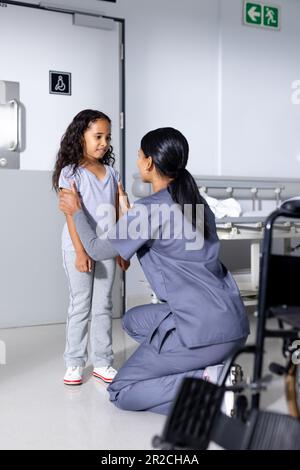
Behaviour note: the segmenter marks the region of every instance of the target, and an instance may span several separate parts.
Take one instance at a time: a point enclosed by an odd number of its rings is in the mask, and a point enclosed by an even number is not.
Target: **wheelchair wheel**
[[[291,364],[291,365],[286,376],[286,393],[287,401],[289,412],[293,417],[300,419],[300,365]]]

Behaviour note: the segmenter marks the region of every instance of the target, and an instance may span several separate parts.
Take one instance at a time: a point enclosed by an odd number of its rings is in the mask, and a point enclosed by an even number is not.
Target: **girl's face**
[[[111,126],[109,122],[104,119],[98,119],[90,124],[87,130],[83,133],[84,143],[84,158],[97,160],[102,159],[105,154],[108,150],[110,146],[111,138]]]
[[[140,174],[141,178],[143,182],[151,182],[151,175],[149,171],[151,164],[152,160],[151,157],[146,157],[142,149],[141,148],[138,152],[138,155],[137,164]]]

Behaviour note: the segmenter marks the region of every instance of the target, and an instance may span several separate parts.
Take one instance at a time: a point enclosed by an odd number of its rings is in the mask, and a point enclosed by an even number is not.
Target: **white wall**
[[[140,137],[149,129],[165,125],[172,125],[182,130],[188,138],[191,150],[189,168],[194,174],[297,177],[300,173],[300,144],[298,136],[300,113],[300,106],[291,104],[292,81],[300,78],[300,57],[299,53],[300,33],[300,2],[296,0],[279,0],[267,2],[281,7],[281,31],[276,31],[247,27],[242,22],[243,0],[118,0],[117,4],[96,1],[90,3],[109,13],[126,18],[127,132],[127,181],[131,184],[131,175],[135,170],[135,157]]]
[[[282,26],[279,32],[247,27],[242,24],[243,1],[237,0],[118,0],[116,4],[95,0],[64,0],[60,2],[53,3],[95,10],[114,16],[126,18],[126,60],[127,180],[131,185],[131,175],[136,170],[135,161],[140,139],[147,130],[164,125],[172,125],[181,129],[189,139],[191,151],[189,168],[196,174],[275,176],[295,177],[300,172],[300,147],[298,137],[298,120],[300,116],[300,107],[291,104],[291,83],[299,77],[300,3],[296,0],[276,0],[276,4],[282,7]],[[27,0],[28,3],[40,3],[34,0]]]
[[[243,26],[241,20],[241,2],[237,0],[227,0],[222,2],[222,29],[221,33],[222,55],[222,71],[221,75],[222,93],[221,107],[222,133],[221,147],[222,151],[218,173],[225,175],[300,177],[300,140],[299,136],[300,106],[293,105],[291,101],[292,90],[291,83],[300,77],[300,57],[299,53],[300,33],[299,25],[300,15],[300,2],[296,0],[281,0],[266,2],[281,6],[281,31],[276,31]]]
[[[191,171],[197,171],[206,174],[214,174],[217,170],[217,142],[215,138],[215,124],[217,119],[218,61],[218,2],[214,0],[207,1],[189,0],[153,0],[149,2],[145,0],[118,0],[117,5],[95,0],[80,1],[66,0],[59,2],[57,0],[52,3],[100,11],[109,15],[125,18],[126,22],[126,110],[127,126],[126,130],[127,180],[131,187],[131,174],[136,172],[136,157],[141,137],[149,130],[157,127],[170,125],[180,128],[189,140],[191,149]],[[38,4],[39,2],[31,0],[26,3]]]
[[[191,150],[189,168],[194,174],[298,177],[300,168],[300,145],[299,138],[300,106],[291,105],[291,83],[300,77],[300,56],[299,52],[300,36],[300,4],[298,0],[278,0],[274,3],[282,7],[282,31],[267,31],[242,25],[243,0],[117,0],[116,4],[93,0],[63,0],[61,4],[90,8],[114,16],[125,18],[126,22],[126,170],[127,190],[132,186],[132,175],[136,170],[135,162],[140,139],[146,131],[156,127],[170,125],[177,127],[184,132],[189,141]],[[133,294],[136,290],[136,280],[142,276],[136,267],[128,275],[128,292]]]

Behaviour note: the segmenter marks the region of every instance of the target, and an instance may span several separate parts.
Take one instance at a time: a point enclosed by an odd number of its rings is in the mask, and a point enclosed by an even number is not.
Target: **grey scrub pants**
[[[71,366],[85,366],[87,359],[88,333],[88,320],[91,315],[90,342],[91,360],[94,367],[99,367],[111,365],[113,361],[112,340],[112,301],[111,294],[115,275],[116,263],[114,258],[101,261],[93,262],[93,267],[92,272],[84,273],[79,272],[75,266],[76,253],[72,251],[63,251],[63,263],[68,281],[70,298],[66,328],[66,346],[64,356],[66,367]]]
[[[141,344],[120,370],[108,388],[110,399],[117,407],[127,410],[139,410],[150,411],[163,414],[168,414],[182,379],[186,377],[197,377],[201,378],[205,367],[221,363],[228,358],[236,347],[245,343],[246,337],[232,342],[190,349],[183,345],[178,335],[173,315],[170,311],[169,304],[164,304],[152,304],[135,307],[126,312],[123,321],[123,327],[128,334]]]

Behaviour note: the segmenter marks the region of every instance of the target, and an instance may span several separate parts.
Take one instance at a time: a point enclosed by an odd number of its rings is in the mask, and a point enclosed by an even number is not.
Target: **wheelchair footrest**
[[[254,409],[250,409],[247,418],[242,419],[229,417],[220,412],[221,405],[225,391],[225,387],[221,387],[205,380],[192,378],[186,378],[183,382],[176,399],[172,410],[168,418],[161,437],[157,436],[153,440],[153,446],[163,449],[193,449],[202,450],[206,449],[211,441],[228,450],[248,449],[259,450],[300,450],[300,421],[288,415]]]
[[[156,437],[153,441],[153,445],[163,448],[184,449],[206,449],[210,439],[210,434],[216,417],[220,409],[224,394],[225,388],[214,384],[201,379],[190,378],[186,378],[183,382],[176,399],[173,408],[167,421],[161,438]]]

